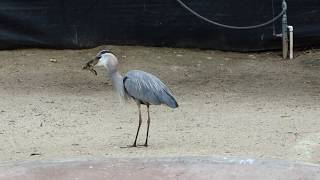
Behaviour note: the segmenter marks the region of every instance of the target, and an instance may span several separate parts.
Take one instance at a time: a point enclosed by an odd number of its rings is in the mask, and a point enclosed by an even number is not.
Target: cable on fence
[[[263,23],[257,25],[247,26],[235,26],[223,24],[213,21],[201,15],[193,10],[180,0],[176,0],[182,7],[197,17],[211,24],[226,28],[233,29],[244,30],[249,29],[253,29],[262,27],[270,24],[274,22],[279,19],[282,15],[286,13],[287,7],[285,3],[282,5],[283,9],[277,16],[270,20]]]

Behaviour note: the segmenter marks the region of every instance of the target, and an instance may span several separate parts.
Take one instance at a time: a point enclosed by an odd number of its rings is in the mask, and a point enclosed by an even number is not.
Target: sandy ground
[[[294,160],[320,164],[320,51],[298,52],[296,59],[289,61],[282,61],[278,52],[251,54],[230,53],[215,51],[117,46],[106,46],[87,50],[41,50],[37,49],[0,51],[0,161],[14,162],[24,160],[91,156],[98,157],[128,157],[195,155],[232,156]],[[104,68],[98,68],[98,77],[87,71],[81,70],[81,66],[95,55],[97,51],[106,47],[110,48],[118,55],[121,64],[120,69],[123,73],[133,69],[145,70],[158,76],[171,88],[181,106],[174,110],[164,106],[151,106],[150,147],[126,148],[120,147],[132,144],[138,123],[137,107],[134,102],[121,104],[113,90]],[[140,134],[139,145],[144,143],[146,124],[145,120]],[[142,117],[146,120],[146,114]]]

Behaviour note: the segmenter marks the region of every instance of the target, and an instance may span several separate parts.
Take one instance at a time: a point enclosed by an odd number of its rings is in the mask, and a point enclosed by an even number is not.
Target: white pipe
[[[289,58],[292,59],[293,59],[293,26],[287,26],[289,31]]]

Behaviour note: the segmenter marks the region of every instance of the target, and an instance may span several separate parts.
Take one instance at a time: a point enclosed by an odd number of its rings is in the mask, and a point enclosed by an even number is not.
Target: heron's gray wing
[[[161,104],[165,104],[169,106],[170,107],[174,108],[178,107],[178,105],[174,97],[168,88],[157,77],[151,74],[147,73],[143,71],[133,70],[134,71],[129,71],[124,78],[124,83],[125,91],[132,97],[145,103],[153,104],[157,105]]]

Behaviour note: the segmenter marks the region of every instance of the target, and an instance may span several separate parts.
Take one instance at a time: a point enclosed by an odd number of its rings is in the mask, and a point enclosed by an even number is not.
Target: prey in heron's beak
[[[97,75],[97,72],[92,68],[98,63],[99,59],[96,58],[96,59],[91,60],[86,63],[85,66],[82,67],[82,69],[84,69],[88,70],[96,75]]]

